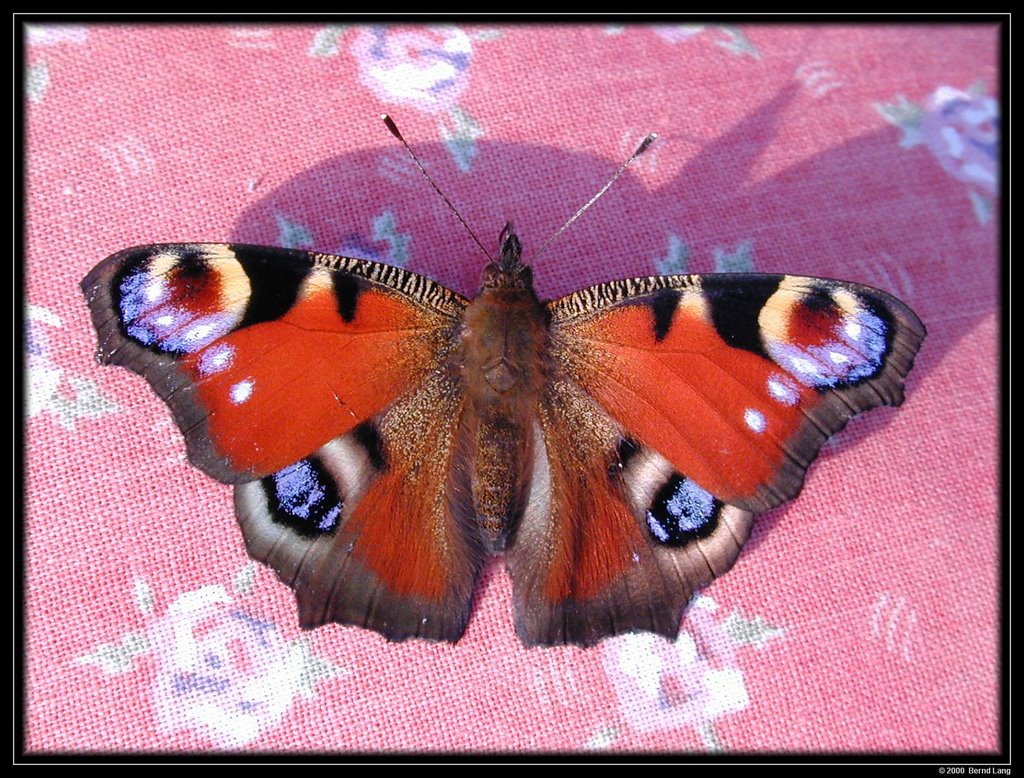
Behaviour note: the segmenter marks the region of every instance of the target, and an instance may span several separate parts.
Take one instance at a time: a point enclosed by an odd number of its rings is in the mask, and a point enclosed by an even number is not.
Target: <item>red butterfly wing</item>
[[[333,621],[369,626],[396,640],[414,636],[453,640],[463,633],[482,557],[477,536],[471,532],[453,462],[462,397],[460,388],[438,367],[449,360],[466,300],[426,278],[380,263],[290,250],[239,245],[187,244],[142,247],[113,254],[82,281],[99,337],[100,361],[122,365],[144,376],[169,405],[186,438],[192,462],[221,481],[236,484],[236,509],[251,556],[272,566],[282,580],[294,587],[305,627]]]
[[[749,534],[753,514],[795,496],[823,441],[861,410],[902,401],[902,384],[925,333],[922,324],[906,306],[882,292],[853,284],[784,276],[729,275],[652,277],[604,284],[550,303],[552,382],[541,404],[533,480],[527,508],[507,557],[516,590],[518,628],[529,643],[590,643],[634,628],[675,636],[681,611],[694,590],[729,568]]]
[[[678,633],[681,612],[694,590],[729,569],[750,532],[753,514],[718,501],[676,471],[662,456],[628,438],[627,433],[572,381],[555,380],[542,402],[534,449],[533,474],[526,507],[506,556],[514,586],[517,629],[525,643],[547,645],[568,643],[591,645],[606,637],[642,628],[672,637]],[[688,524],[678,521],[684,513]]]
[[[880,405],[899,405],[903,398],[902,384],[926,331],[909,307],[883,292],[858,285],[811,278],[761,275],[656,276],[602,285],[552,303],[555,359],[568,375],[628,431],[720,499],[756,513],[797,495],[805,472],[824,440],[856,414]]]
[[[253,480],[280,470],[382,411],[397,396],[424,380],[449,344],[466,300],[441,286],[406,271],[379,263],[290,250],[227,244],[185,244],[142,247],[119,252],[98,265],[82,283],[99,337],[99,358],[105,363],[120,364],[144,376],[171,408],[187,440],[191,461],[207,473],[228,484]]]
[[[393,640],[417,637],[457,641],[469,620],[473,589],[485,556],[475,531],[464,471],[457,460],[456,429],[464,398],[452,379],[438,372],[371,422],[366,422],[299,462],[261,480],[236,487],[236,509],[251,556],[272,566],[282,580],[296,590],[301,624],[309,628],[332,621],[372,628]]]

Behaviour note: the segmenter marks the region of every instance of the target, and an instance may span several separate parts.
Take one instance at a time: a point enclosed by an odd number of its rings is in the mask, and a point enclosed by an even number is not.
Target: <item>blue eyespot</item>
[[[311,537],[332,533],[336,528],[343,504],[342,498],[338,491],[334,480],[316,458],[308,458],[288,467],[262,480],[272,518],[277,522],[287,526],[304,536]]]
[[[832,331],[830,339],[818,345],[805,345],[772,341],[767,344],[767,350],[774,361],[785,369],[802,385],[817,388],[836,388],[873,377],[881,369],[888,346],[888,327],[881,318],[868,309],[855,312],[846,312]],[[786,404],[790,394],[779,382],[768,385],[772,396]]]
[[[717,517],[722,503],[691,480],[677,473],[669,478],[655,496],[646,514],[648,528],[656,540],[668,546],[682,546],[696,538],[707,537],[717,525]]]

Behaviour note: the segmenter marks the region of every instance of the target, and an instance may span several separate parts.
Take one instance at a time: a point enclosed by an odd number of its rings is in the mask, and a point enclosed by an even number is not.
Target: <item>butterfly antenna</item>
[[[391,133],[398,139],[409,154],[415,164],[431,185],[449,207],[459,221],[490,261],[494,262],[492,257],[455,207],[434,181],[402,135],[394,122],[388,114],[382,114],[381,118]]]
[[[649,133],[641,142],[633,153],[618,169],[608,182],[546,241],[532,258],[530,263],[535,263],[539,257],[547,248],[553,242],[609,189],[633,161],[646,151],[649,146],[658,138],[657,133]]]

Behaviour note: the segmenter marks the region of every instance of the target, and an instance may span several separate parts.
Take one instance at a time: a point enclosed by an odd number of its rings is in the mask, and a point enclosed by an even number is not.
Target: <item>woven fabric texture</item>
[[[992,26],[507,26],[390,27],[30,25],[25,31],[27,138],[25,616],[25,744],[28,751],[322,751],[991,752],[999,748],[998,271],[998,29]],[[508,219],[515,222],[527,258],[602,185],[648,131],[661,137],[599,202],[546,252],[535,268],[539,294],[549,299],[601,281],[663,272],[772,271],[849,279],[888,290],[914,307],[929,329],[901,409],[882,408],[859,418],[825,447],[797,500],[763,515],[733,571],[703,590],[686,611],[677,642],[636,633],[590,648],[525,649],[514,632],[510,581],[499,559],[482,577],[467,635],[457,644],[389,643],[374,632],[336,625],[300,631],[293,594],[268,569],[249,562],[233,515],[232,492],[191,467],[169,412],[137,375],[97,365],[95,334],[77,284],[97,262],[122,247],[169,241],[239,241],[308,248],[397,263],[471,296],[485,259],[377,117],[390,112],[444,191],[489,248]]]

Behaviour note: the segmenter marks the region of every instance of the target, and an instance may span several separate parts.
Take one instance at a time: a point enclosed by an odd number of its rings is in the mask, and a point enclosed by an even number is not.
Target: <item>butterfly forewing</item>
[[[552,361],[629,432],[722,501],[758,513],[798,494],[805,472],[826,438],[857,413],[881,405],[900,405],[904,381],[924,334],[923,324],[904,304],[882,292],[864,286],[812,278],[764,275],[655,276],[601,285],[552,302]]]
[[[122,365],[144,376],[170,406],[187,442],[192,463],[228,484],[253,480],[279,471],[381,412],[389,403],[424,380],[450,350],[465,299],[426,278],[384,264],[301,251],[229,244],[168,244],[129,249],[113,255],[94,269],[82,283],[99,337],[99,358],[105,363]]]

